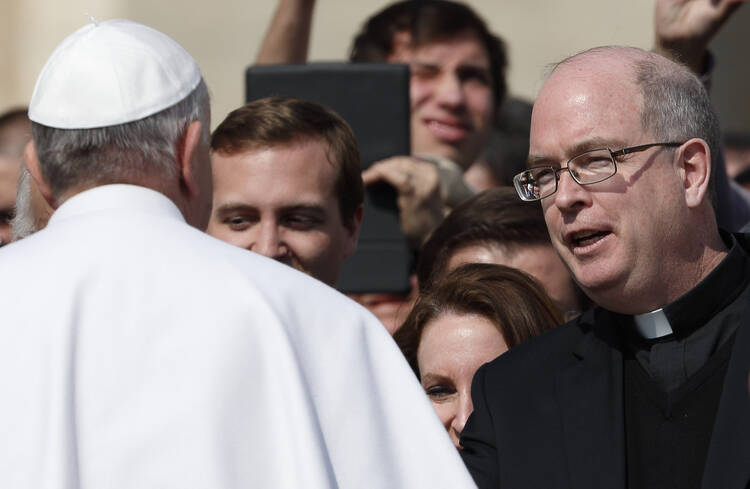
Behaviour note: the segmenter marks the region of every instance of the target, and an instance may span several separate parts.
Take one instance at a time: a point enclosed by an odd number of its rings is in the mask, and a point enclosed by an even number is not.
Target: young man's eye
[[[292,229],[299,230],[305,230],[310,229],[316,226],[320,223],[320,219],[312,216],[302,215],[292,215],[285,217],[284,222],[286,226]]]
[[[411,64],[411,75],[416,78],[420,78],[425,79],[433,78],[440,73],[440,69],[436,66],[431,65]]]
[[[465,68],[459,71],[459,77],[462,81],[467,82],[475,82],[479,83],[483,85],[489,85],[491,82],[491,77],[488,71],[482,69],[476,68]]]
[[[230,216],[224,219],[224,223],[229,227],[234,230],[243,230],[250,226],[251,222],[247,216]]]

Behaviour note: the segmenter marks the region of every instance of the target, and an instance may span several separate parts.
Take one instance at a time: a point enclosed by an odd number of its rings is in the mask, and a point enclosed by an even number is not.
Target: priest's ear
[[[682,181],[687,205],[691,208],[697,207],[709,198],[709,190],[711,183],[711,173],[712,169],[711,156],[711,151],[707,143],[703,139],[697,138],[692,138],[684,143],[676,150],[678,161],[678,170],[682,177]]]
[[[51,187],[45,179],[41,170],[41,166],[37,154],[33,140],[30,140],[25,147],[23,157],[23,161],[26,168],[29,172],[41,194],[44,199],[51,208],[56,209],[57,207],[56,201],[52,194]]]

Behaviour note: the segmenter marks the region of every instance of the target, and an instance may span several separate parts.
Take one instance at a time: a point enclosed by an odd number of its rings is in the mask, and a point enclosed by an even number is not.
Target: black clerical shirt
[[[732,235],[721,234],[730,252],[708,276],[686,294],[662,309],[673,333],[647,340],[638,333],[633,316],[620,316],[622,341],[624,345],[624,385],[628,488],[699,488],[734,336],[750,293],[750,258]]]
[[[729,249],[727,256],[695,287],[673,302],[662,308],[674,334],[650,340],[642,338],[636,330],[632,316],[622,316],[618,319],[624,323],[623,342],[656,384],[665,392],[673,391],[694,375],[723,344],[732,337],[740,323],[744,301],[739,300],[743,292],[750,292],[750,259],[732,234],[722,232],[722,238]]]

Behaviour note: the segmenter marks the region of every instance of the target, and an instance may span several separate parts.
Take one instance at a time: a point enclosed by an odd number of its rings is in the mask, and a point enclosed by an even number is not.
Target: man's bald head
[[[640,119],[643,129],[660,141],[681,141],[696,137],[705,140],[711,151],[712,174],[716,165],[720,140],[719,123],[711,104],[709,95],[702,83],[689,68],[652,52],[633,47],[621,46],[604,46],[590,49],[567,58],[554,65],[548,74],[547,82],[558,76],[568,77],[572,76],[589,77],[594,72],[601,73],[606,71],[627,83],[631,83],[637,88],[640,101]],[[708,198],[713,201],[713,185],[710,185]]]

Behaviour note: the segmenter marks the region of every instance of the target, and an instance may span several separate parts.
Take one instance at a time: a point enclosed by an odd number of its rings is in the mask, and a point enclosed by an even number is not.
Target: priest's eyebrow
[[[228,202],[219,206],[215,211],[217,215],[224,215],[240,211],[243,212],[257,212],[257,208],[253,206],[244,203],[238,202]]]
[[[559,159],[541,155],[536,155],[530,154],[527,161],[527,167],[544,166],[553,166],[566,165],[568,160],[586,152],[598,149],[609,149],[615,151],[627,146],[624,141],[598,137],[594,137],[579,142],[568,148],[566,154],[566,158],[562,163]]]
[[[608,149],[615,151],[623,148],[628,145],[622,140],[607,138],[595,137],[583,141],[571,147],[568,153],[570,158],[572,158],[588,151],[599,149]]]

